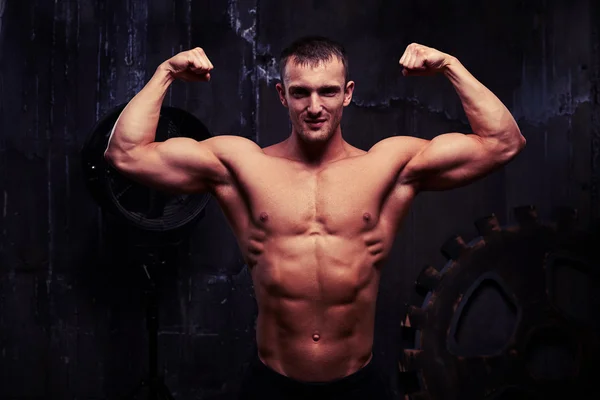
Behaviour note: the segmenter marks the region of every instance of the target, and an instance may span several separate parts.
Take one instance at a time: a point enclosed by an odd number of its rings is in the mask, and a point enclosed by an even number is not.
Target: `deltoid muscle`
[[[556,210],[551,222],[541,222],[533,206],[514,208],[517,225],[502,227],[494,214],[475,222],[479,236],[467,243],[459,236],[451,237],[440,249],[449,262],[439,271],[431,266],[425,267],[416,280],[417,291],[402,323],[405,348],[399,360],[400,376],[412,399],[523,399],[568,398],[598,398],[598,389],[593,372],[600,357],[600,252],[600,230],[596,227],[589,229],[576,229],[577,210],[564,207]]]

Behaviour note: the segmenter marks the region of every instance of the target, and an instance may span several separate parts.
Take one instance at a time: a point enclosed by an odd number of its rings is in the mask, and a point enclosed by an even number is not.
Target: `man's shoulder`
[[[412,136],[394,136],[383,139],[376,143],[369,149],[368,153],[395,153],[399,152],[404,153],[413,153],[421,149],[428,141],[428,140]]]
[[[410,136],[392,136],[384,139],[378,142],[369,149],[365,157],[371,164],[379,166],[390,166],[393,170],[398,171],[404,167],[414,156],[420,152],[429,141],[421,138]]]
[[[275,144],[263,147],[262,146],[262,151],[267,155],[271,156],[275,156],[280,153],[281,143],[281,142]]]
[[[209,146],[214,152],[222,154],[233,153],[242,154],[247,152],[254,153],[258,152],[262,154],[262,150],[258,144],[246,137],[228,134],[218,134],[202,142]]]

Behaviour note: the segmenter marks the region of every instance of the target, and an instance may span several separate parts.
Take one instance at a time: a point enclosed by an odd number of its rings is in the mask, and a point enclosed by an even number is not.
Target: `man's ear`
[[[281,102],[284,107],[288,107],[287,101],[285,95],[285,88],[282,83],[277,83],[276,86],[277,91]]]
[[[353,92],[355,85],[354,81],[348,81],[345,88],[344,95],[344,101],[343,106],[347,106],[351,103]]]

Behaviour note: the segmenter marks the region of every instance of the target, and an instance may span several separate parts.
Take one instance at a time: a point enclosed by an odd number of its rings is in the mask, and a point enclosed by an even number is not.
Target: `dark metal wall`
[[[357,84],[354,100],[344,115],[343,132],[349,142],[363,149],[390,135],[412,135],[427,138],[452,130],[463,131],[469,129],[456,94],[444,78],[402,78],[397,62],[407,44],[417,41],[457,56],[469,70],[500,97],[514,113],[528,142],[526,150],[507,167],[468,187],[446,192],[420,195],[399,234],[384,273],[378,304],[375,351],[393,371],[399,350],[400,323],[415,276],[424,264],[441,264],[444,260],[438,249],[450,235],[475,236],[472,220],[493,212],[505,223],[513,223],[511,208],[516,205],[535,204],[545,217],[557,204],[577,207],[583,225],[600,215],[598,176],[598,7],[593,0],[479,1],[365,1],[179,0],[124,0],[14,1],[0,0],[0,373],[0,399],[101,399],[122,393],[137,383],[146,366],[144,314],[138,273],[105,258],[106,237],[100,211],[86,191],[80,166],[80,149],[95,122],[111,108],[128,100],[145,84],[159,63],[177,52],[195,46],[203,47],[216,67],[210,84],[175,83],[165,103],[186,109],[200,118],[213,132],[243,135],[269,146],[290,134],[286,110],[279,105],[274,87],[277,75],[274,61],[285,44],[303,33],[325,34],[343,42],[350,53],[351,77]],[[228,398],[253,347],[255,307],[250,280],[234,238],[216,202],[211,202],[194,235],[189,257],[162,277],[161,325],[159,338],[160,368],[176,399]]]

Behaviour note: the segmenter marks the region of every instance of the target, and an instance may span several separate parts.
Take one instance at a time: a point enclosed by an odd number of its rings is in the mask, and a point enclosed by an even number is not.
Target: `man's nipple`
[[[369,222],[371,219],[371,214],[369,213],[364,213],[363,215],[363,219],[365,222]]]
[[[260,221],[263,222],[267,222],[269,217],[268,218],[268,214],[266,212],[262,212],[259,217]]]

